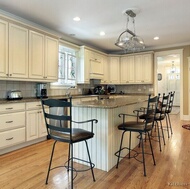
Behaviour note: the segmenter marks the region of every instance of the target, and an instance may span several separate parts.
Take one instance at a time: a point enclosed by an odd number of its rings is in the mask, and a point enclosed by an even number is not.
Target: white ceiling
[[[139,11],[135,18],[136,28],[136,34],[142,37],[146,45],[147,50],[190,44],[190,20],[189,22],[190,14],[190,0],[119,0],[0,0],[0,7],[2,10],[26,19],[48,28],[57,32],[61,35],[58,35],[64,39],[72,38],[71,41],[82,41],[77,43],[81,45],[85,44],[90,45],[106,52],[112,52],[120,50],[114,43],[119,35],[126,27],[126,17],[123,13],[126,9],[135,8]],[[78,15],[82,20],[79,22],[74,22],[72,18]],[[100,31],[104,31],[107,35],[103,36],[99,35]],[[160,36],[160,39],[156,41],[152,39],[156,36]],[[71,34],[75,34],[75,36],[71,38]]]

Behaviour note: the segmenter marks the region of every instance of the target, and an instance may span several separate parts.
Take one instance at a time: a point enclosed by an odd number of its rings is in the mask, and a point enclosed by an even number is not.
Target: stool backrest
[[[149,95],[148,102],[146,110],[145,123],[145,127],[152,124],[152,128],[154,125],[154,123],[156,112],[158,101],[158,96],[151,97],[151,95]]]
[[[173,105],[174,100],[175,90],[173,93],[171,92],[168,94],[170,95],[168,103],[167,112],[167,113],[171,113]]]
[[[72,126],[71,122],[72,118],[72,111],[71,113],[72,107],[72,99],[70,98],[68,99],[59,100],[57,99],[41,99],[42,106],[45,120],[47,131],[49,137],[54,139],[63,141],[64,139],[59,136],[60,133],[63,132],[69,136],[70,134],[70,138],[71,140],[72,132]]]

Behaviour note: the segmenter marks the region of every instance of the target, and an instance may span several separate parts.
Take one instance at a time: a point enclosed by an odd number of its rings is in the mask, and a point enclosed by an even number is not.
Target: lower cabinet
[[[1,105],[0,114],[0,149],[13,146],[21,143],[25,142],[25,103],[11,103],[9,104],[5,104]]]
[[[26,104],[26,132],[27,130],[26,139],[28,141],[33,140],[47,135],[47,132],[45,123],[43,113],[43,111],[41,107],[41,103],[39,102],[29,102],[27,103]]]
[[[0,144],[0,148],[9,147],[20,143],[25,142],[25,127],[22,128],[14,129],[13,129],[9,131],[0,132],[1,143]]]

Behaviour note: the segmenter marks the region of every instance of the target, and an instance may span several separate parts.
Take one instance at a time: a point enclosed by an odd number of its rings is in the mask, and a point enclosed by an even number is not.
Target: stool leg
[[[157,130],[158,134],[158,139],[159,143],[160,151],[162,151],[161,147],[160,134],[159,127],[158,126],[158,122],[156,121]]]
[[[169,113],[167,114],[168,118],[170,127],[171,133],[172,135],[173,133],[171,122],[170,118]]]
[[[140,133],[141,143],[142,147],[142,151],[143,163],[144,172],[144,176],[146,176],[146,170],[145,163],[144,150],[144,146],[143,142],[142,133]]]
[[[153,160],[154,165],[156,165],[154,154],[151,141],[149,131],[148,133],[148,139],[150,144],[151,152]]]
[[[129,156],[128,156],[130,160],[130,156],[131,146],[131,132],[130,130],[129,143]],[[141,141],[141,136],[140,139]]]
[[[46,179],[46,184],[48,184],[49,173],[50,173],[52,161],[54,153],[55,145],[57,142],[56,140],[53,145],[52,151],[49,164],[48,171]]]
[[[125,131],[123,131],[121,139],[119,151],[117,152],[119,152],[117,162],[116,168],[118,168],[119,162],[121,151],[123,140],[124,135]]]
[[[70,155],[71,163],[71,189],[73,189],[73,179],[74,181],[73,176],[74,178],[73,173],[73,145],[71,142],[70,146],[71,150],[70,148],[71,156]]]
[[[92,165],[91,159],[88,146],[87,141],[85,140],[87,151],[88,156],[90,164],[92,175],[94,183],[95,182],[95,178]]]
[[[162,134],[164,144],[165,146],[165,140],[164,133],[162,125],[162,121],[160,121],[160,123]]]
[[[169,129],[168,124],[168,120],[167,113],[165,117],[166,117],[166,129],[167,127],[168,138],[170,138]]]

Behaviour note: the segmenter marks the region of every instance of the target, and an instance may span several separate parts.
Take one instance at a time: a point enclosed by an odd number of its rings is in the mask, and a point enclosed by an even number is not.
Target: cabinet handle
[[[6,121],[6,123],[12,123],[14,121]]]
[[[35,105],[38,106],[42,106],[40,105]]]
[[[12,107],[10,108],[6,108],[6,110],[14,109]]]
[[[12,140],[13,138],[12,136],[11,138],[7,138],[6,140]]]
[[[9,76],[12,76],[12,74],[9,74]]]

